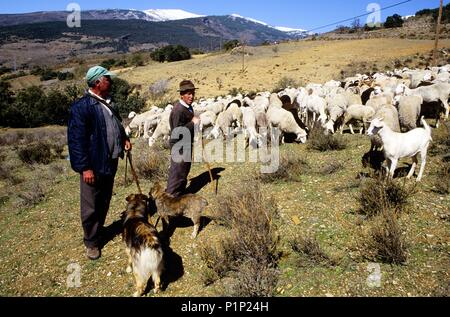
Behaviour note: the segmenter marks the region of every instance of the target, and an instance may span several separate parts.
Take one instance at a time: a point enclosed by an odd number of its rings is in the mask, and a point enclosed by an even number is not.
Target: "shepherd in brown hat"
[[[196,87],[190,80],[183,80],[180,84],[179,92],[181,97],[179,101],[174,107],[171,113],[170,118],[171,137],[170,141],[171,153],[171,164],[166,192],[176,197],[179,197],[185,194],[188,176],[191,168],[192,159],[192,148],[194,137],[194,127],[200,123],[200,119],[195,116],[192,105],[195,99]],[[187,140],[176,131],[183,131],[183,130],[190,133],[190,138]],[[182,151],[178,152],[180,143],[183,146]],[[180,162],[179,157],[184,155],[184,159]],[[183,151],[187,151],[189,153],[183,153]],[[178,128],[185,128],[183,129],[176,129]],[[173,148],[177,145],[176,149]]]

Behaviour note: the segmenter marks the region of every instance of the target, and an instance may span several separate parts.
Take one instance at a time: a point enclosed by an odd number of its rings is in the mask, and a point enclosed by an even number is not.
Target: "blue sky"
[[[147,0],[143,1],[131,0],[99,0],[95,1],[89,0],[58,1],[52,0],[15,0],[11,2],[2,0],[0,4],[0,13],[18,13],[40,11],[65,10],[69,3],[76,2],[81,6],[82,10],[111,8],[134,9],[181,9],[198,14],[209,15],[222,15],[234,13],[260,20],[272,25],[296,28],[311,29],[366,13],[367,6],[371,3],[378,3],[382,8],[404,1],[402,0],[312,0],[274,0],[270,1],[262,0]],[[410,15],[423,8],[434,8],[439,6],[439,0],[414,0],[410,2],[387,10],[381,13],[382,22],[387,16],[397,13],[403,15]],[[444,4],[449,4],[450,0],[445,0]],[[361,22],[366,22],[363,17]]]

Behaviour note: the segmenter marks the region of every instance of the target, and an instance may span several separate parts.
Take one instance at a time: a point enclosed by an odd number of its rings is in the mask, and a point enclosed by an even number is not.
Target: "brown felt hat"
[[[187,80],[183,80],[180,84],[180,90],[179,88],[178,92],[184,92],[192,90],[196,90],[199,88],[196,88],[192,81]]]

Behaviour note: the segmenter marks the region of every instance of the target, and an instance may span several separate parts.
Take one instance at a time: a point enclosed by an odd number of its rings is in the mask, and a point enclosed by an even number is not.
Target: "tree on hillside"
[[[158,49],[151,53],[151,56],[152,60],[159,62],[173,62],[178,61],[187,60],[191,58],[191,54],[189,49],[187,47],[180,45],[169,45],[162,48]]]
[[[402,27],[404,22],[401,16],[397,14],[392,15],[394,16],[389,16],[386,20],[385,25],[384,23],[385,28],[393,28]]]
[[[424,9],[417,12],[416,11],[416,16],[432,16],[435,22],[436,21],[437,21],[439,13],[439,8],[434,8],[436,9]],[[446,5],[445,5],[443,9],[442,22],[443,23],[450,23],[450,3]]]
[[[224,51],[229,51],[239,46],[240,44],[239,40],[230,40],[232,41],[228,41],[224,43],[223,48],[226,50]]]

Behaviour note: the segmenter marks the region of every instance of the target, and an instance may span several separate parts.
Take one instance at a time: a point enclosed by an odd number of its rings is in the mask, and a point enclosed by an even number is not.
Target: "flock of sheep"
[[[354,124],[359,123],[361,127],[359,133],[367,132],[371,139],[371,151],[382,149],[387,163],[387,169],[392,175],[399,158],[413,157],[413,165],[409,177],[413,175],[417,162],[417,156],[421,154],[422,164],[417,181],[421,180],[425,165],[427,149],[431,140],[431,130],[423,118],[436,120],[436,128],[443,114],[447,121],[449,117],[450,65],[423,69],[404,69],[391,72],[366,75],[358,74],[343,81],[330,81],[324,84],[309,84],[305,87],[297,88],[287,88],[278,93],[262,92],[252,96],[232,96],[203,99],[193,105],[194,110],[201,121],[199,128],[202,132],[211,127],[205,136],[209,139],[222,137],[229,137],[243,129],[249,145],[256,148],[264,136],[263,133],[277,127],[284,134],[296,135],[296,142],[305,143],[308,137],[308,132],[316,125],[320,125],[326,134],[330,133],[343,132],[345,127],[349,125],[350,131],[354,135]],[[137,129],[137,137],[148,138],[150,147],[160,138],[169,138],[170,133],[169,118],[173,105],[168,105],[166,109],[154,108],[142,114],[130,113],[131,123],[125,128],[130,135],[133,129]],[[419,124],[425,127],[418,128]]]

